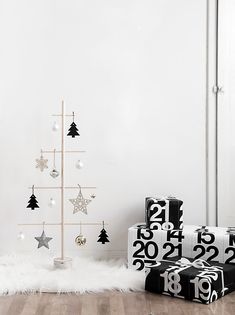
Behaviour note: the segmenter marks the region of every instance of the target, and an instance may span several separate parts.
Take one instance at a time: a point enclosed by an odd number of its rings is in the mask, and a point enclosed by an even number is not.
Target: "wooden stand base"
[[[64,259],[60,258],[55,258],[54,260],[54,264],[55,268],[62,269],[64,269],[71,268],[72,264],[72,258],[66,257]]]

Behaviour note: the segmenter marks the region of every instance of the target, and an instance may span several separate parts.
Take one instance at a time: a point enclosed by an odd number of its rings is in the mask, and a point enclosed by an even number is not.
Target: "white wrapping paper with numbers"
[[[162,260],[166,260],[175,256],[183,256],[196,259],[201,259],[223,263],[235,263],[235,234],[229,232],[227,228],[213,227],[204,227],[189,225],[184,225],[183,230],[172,230],[168,231],[160,230],[151,230],[146,227],[145,223],[138,223],[128,229],[128,267],[137,270],[143,270],[146,265],[150,265]]]

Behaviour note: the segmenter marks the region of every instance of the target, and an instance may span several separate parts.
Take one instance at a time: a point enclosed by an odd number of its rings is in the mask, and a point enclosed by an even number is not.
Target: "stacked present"
[[[137,270],[146,270],[146,290],[158,293],[166,294],[201,302],[207,304],[232,291],[235,289],[235,255],[235,232],[234,228],[209,227],[203,226],[183,225],[183,202],[174,197],[160,198],[155,198],[147,197],[145,204],[145,214],[146,222],[137,224],[129,228],[128,235],[128,267]]]

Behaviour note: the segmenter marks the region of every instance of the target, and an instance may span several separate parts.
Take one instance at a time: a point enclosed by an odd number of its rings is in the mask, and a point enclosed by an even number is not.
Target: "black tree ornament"
[[[107,233],[105,229],[104,228],[104,220],[103,223],[103,228],[100,233],[99,236],[99,238],[97,242],[101,242],[102,244],[106,244],[104,243],[109,242]]]
[[[73,121],[71,125],[70,124],[69,133],[68,132],[67,136],[72,136],[70,137],[75,138],[75,136],[80,136],[79,132],[78,134],[78,129],[76,124],[74,122],[74,111],[73,113]]]
[[[32,195],[30,197],[30,199],[29,199],[27,208],[31,208],[31,210],[34,210],[35,208],[39,208],[38,203],[38,202],[35,195],[34,194],[34,184],[32,187]]]

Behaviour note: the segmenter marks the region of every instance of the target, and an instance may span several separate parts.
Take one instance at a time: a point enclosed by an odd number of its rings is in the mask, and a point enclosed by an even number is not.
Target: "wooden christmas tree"
[[[104,228],[104,222],[99,223],[69,222],[65,222],[65,208],[64,204],[65,190],[70,189],[79,189],[78,197],[70,200],[74,207],[73,213],[80,211],[87,215],[87,211],[86,207],[91,200],[84,198],[80,189],[94,189],[97,187],[80,186],[80,183],[76,186],[65,186],[64,180],[65,174],[65,165],[64,161],[66,153],[74,153],[78,154],[86,152],[84,151],[71,151],[65,150],[65,117],[73,117],[73,121],[70,126],[68,136],[74,138],[79,135],[77,126],[74,122],[74,112],[70,115],[66,115],[64,101],[62,101],[61,114],[52,115],[61,118],[61,146],[59,150],[41,150],[41,158],[36,160],[37,164],[35,168],[39,168],[43,172],[44,168],[48,168],[47,164],[48,160],[43,158],[43,154],[54,154],[54,166],[52,172],[49,174],[54,178],[60,176],[60,185],[48,187],[49,186],[33,186],[33,192],[28,203],[27,207],[32,209],[39,208],[37,199],[34,194],[34,190],[41,190],[46,189],[51,190],[55,189],[60,191],[60,222],[54,222],[48,223],[44,221],[43,223],[22,223],[18,225],[43,225],[43,230],[41,236],[34,237],[38,242],[38,248],[44,247],[49,248],[48,242],[52,240],[52,237],[47,237],[44,231],[44,226],[57,225],[60,229],[60,256],[54,259],[54,266],[61,268],[71,266],[72,258],[65,256],[65,242],[64,244],[65,226],[80,225],[80,234],[75,239],[76,244],[80,246],[86,244],[86,240],[81,233],[81,225],[103,225],[103,229],[100,234],[98,242],[102,242],[102,244],[109,242],[107,234]],[[60,154],[61,161],[60,170],[56,170],[55,165],[55,154]],[[58,131],[58,125],[56,124],[53,129]],[[92,194],[91,198],[94,198],[95,194]],[[79,161],[81,166],[83,164]]]

